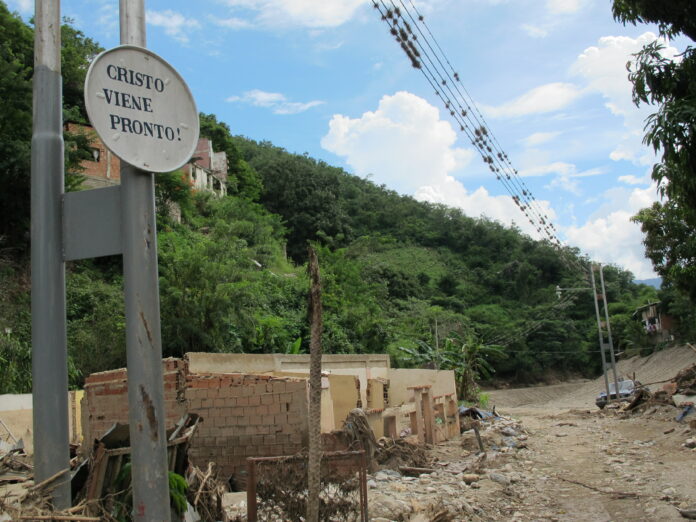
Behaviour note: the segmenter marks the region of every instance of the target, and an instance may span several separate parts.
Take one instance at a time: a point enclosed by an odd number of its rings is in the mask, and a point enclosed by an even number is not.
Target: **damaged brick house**
[[[243,486],[247,457],[293,455],[306,448],[308,436],[308,356],[277,354],[220,354],[190,353],[183,359],[166,358],[163,362],[166,425],[171,428],[184,413],[197,413],[204,420],[191,442],[189,454],[194,464],[204,468],[210,460],[215,462],[224,476]],[[460,432],[453,371],[391,369],[387,355],[325,355],[323,360],[322,397],[322,432],[328,434],[340,428],[351,409],[358,407],[363,409],[376,436],[416,435],[421,442],[433,443],[451,438]],[[125,369],[93,374],[87,377],[81,411],[84,442],[88,445],[103,434],[116,422],[128,423],[127,374]]]
[[[228,161],[225,151],[215,152],[211,141],[207,138],[199,138],[196,149],[190,162],[181,169],[193,190],[210,192],[218,196],[227,195]],[[82,175],[86,178],[82,185],[86,188],[97,188],[116,185],[120,184],[120,159],[108,150],[90,126],[73,123],[67,123],[65,127],[67,131],[72,133],[87,134],[91,143],[90,149],[93,159],[81,161]]]

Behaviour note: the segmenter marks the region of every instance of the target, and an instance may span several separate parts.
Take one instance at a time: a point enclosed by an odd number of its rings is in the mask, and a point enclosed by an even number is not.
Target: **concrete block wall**
[[[270,376],[242,374],[188,374],[186,382],[186,395],[188,411],[199,414],[203,420],[192,441],[188,455],[198,467],[205,467],[208,461],[214,461],[220,466],[222,475],[226,477],[237,475],[246,468],[246,457],[293,455],[307,445],[307,381],[287,378],[274,378]]]
[[[94,439],[100,438],[115,422],[128,423],[128,400],[127,373],[125,369],[120,369],[92,374],[86,378],[81,408],[83,439],[89,449]],[[163,360],[163,370],[165,413],[165,424],[167,428],[172,427],[186,411],[185,394],[185,363],[182,359],[169,358]]]

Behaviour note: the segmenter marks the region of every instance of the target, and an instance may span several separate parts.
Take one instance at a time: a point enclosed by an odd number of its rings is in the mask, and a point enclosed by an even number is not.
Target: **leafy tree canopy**
[[[652,176],[666,200],[640,212],[633,219],[640,224],[645,236],[646,253],[653,263],[657,272],[666,280],[673,283],[696,302],[696,270],[693,263],[696,258],[696,244],[690,237],[696,228],[696,108],[696,51],[690,46],[675,60],[664,55],[664,45],[658,40],[645,46],[629,65],[629,78],[633,84],[633,98],[636,105],[647,104],[657,105],[657,111],[647,119],[644,141],[660,155],[660,161],[653,167]],[[691,0],[678,0],[667,2],[660,0],[614,0],[613,12],[616,19],[624,23],[652,22],[659,25],[661,35],[669,38],[682,34],[696,41],[696,11]]]

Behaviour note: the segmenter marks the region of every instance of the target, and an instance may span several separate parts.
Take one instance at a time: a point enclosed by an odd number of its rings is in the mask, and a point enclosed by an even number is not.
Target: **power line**
[[[373,5],[380,13],[382,18],[387,24],[391,33],[409,58],[413,67],[420,70],[459,127],[478,151],[484,161],[504,187],[515,203],[542,238],[547,240],[558,251],[563,262],[570,268],[585,274],[585,269],[563,249],[562,244],[555,234],[556,228],[510,161],[497,139],[490,130],[488,124],[461,81],[457,73],[415,5],[409,0],[411,9],[401,0],[373,0]]]

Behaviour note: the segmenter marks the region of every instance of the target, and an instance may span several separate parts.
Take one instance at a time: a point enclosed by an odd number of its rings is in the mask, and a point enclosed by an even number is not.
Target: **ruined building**
[[[181,170],[193,190],[210,192],[222,197],[227,194],[228,166],[228,161],[225,151],[215,152],[211,141],[207,138],[199,138],[196,148],[190,161]],[[67,123],[66,130],[71,133],[87,134],[91,143],[92,160],[85,160],[80,164],[83,170],[79,173],[86,178],[82,185],[86,188],[97,188],[116,185],[120,184],[120,159],[108,150],[91,127],[73,123]]]
[[[196,413],[204,419],[192,440],[189,454],[194,464],[204,468],[210,460],[218,464],[224,476],[231,478],[239,485],[243,484],[247,457],[294,455],[308,446],[308,398],[309,356],[278,354],[224,354],[188,353],[185,359],[170,358],[163,360],[166,425],[171,428],[184,413]],[[331,433],[341,429],[348,414],[353,408],[362,408],[376,437],[416,436],[422,443],[435,443],[459,435],[459,423],[453,371],[390,368],[389,355],[324,354],[321,401],[322,429],[326,445],[335,450]],[[88,446],[107,431],[115,422],[128,423],[127,374],[125,369],[91,374],[86,380],[81,412],[84,441]]]

